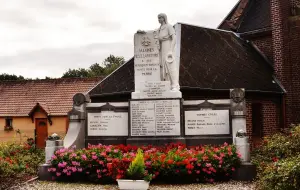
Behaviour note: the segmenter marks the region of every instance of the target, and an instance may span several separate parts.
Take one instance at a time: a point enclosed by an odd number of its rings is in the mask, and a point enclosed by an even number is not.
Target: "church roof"
[[[225,90],[233,88],[244,88],[248,91],[255,91],[278,93],[284,92],[273,76],[273,68],[268,62],[251,44],[241,39],[234,33],[229,31],[225,31],[194,26],[186,24],[181,24],[181,42],[179,82],[182,90],[195,88],[202,89]],[[98,85],[89,92],[90,96],[118,93],[128,93],[134,91],[134,59],[132,58],[109,76],[101,81]]]
[[[230,30],[234,31],[238,33],[244,33],[265,30],[267,30],[271,28],[271,19],[270,0],[240,0],[238,3],[219,26],[218,28],[221,29]]]

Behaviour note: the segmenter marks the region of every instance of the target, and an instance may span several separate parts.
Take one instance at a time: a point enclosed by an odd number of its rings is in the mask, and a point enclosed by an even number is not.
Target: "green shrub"
[[[258,171],[258,184],[261,189],[276,189],[289,190],[300,189],[300,164],[299,166],[300,158],[300,125],[296,126],[292,126],[292,128],[284,132],[281,132],[265,138],[260,146],[256,147],[252,153],[252,162],[257,165]]]
[[[126,179],[138,180],[142,180],[143,179],[147,181],[151,181],[152,177],[152,176],[147,173],[145,169],[146,167],[144,161],[144,157],[141,149],[138,149],[136,156],[134,159],[131,163],[126,173]]]
[[[259,187],[263,189],[270,190],[299,190],[300,188],[300,156],[295,157],[287,158],[274,163],[268,164],[265,168],[258,183],[259,183]]]
[[[25,175],[36,175],[38,167],[38,165],[44,162],[44,151],[39,149],[35,149],[35,145],[26,143],[25,144],[13,143],[0,143],[0,178],[21,177]]]

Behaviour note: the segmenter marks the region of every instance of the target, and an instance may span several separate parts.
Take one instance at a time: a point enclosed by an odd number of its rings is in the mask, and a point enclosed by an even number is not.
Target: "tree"
[[[89,67],[89,72],[90,76],[94,77],[99,76],[104,76],[105,74],[105,68],[101,66],[97,63],[94,64]]]
[[[89,70],[87,70],[83,68],[78,68],[80,69],[70,69],[66,72],[63,74],[62,78],[72,78],[77,77],[79,78],[90,77],[90,75]]]
[[[125,63],[125,61],[124,57],[117,56],[111,55],[105,59],[103,63],[103,64],[105,67],[105,74],[108,75],[118,68],[120,66]]]
[[[23,76],[19,75],[19,76],[12,74],[12,75],[5,73],[1,74],[0,75],[0,81],[15,80],[25,80],[25,78]]]
[[[77,69],[70,69],[66,72],[63,74],[62,78],[67,78],[78,77],[82,78],[85,77],[89,77],[106,76],[113,72],[116,69],[120,66],[125,63],[125,61],[124,57],[111,55],[105,59],[102,64],[103,66],[97,63],[92,64],[88,69],[81,68]]]

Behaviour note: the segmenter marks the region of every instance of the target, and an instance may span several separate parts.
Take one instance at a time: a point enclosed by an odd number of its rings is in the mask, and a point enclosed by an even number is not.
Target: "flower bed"
[[[26,143],[22,144],[18,143],[0,143],[0,189],[5,189],[7,185],[11,186],[11,179],[12,177],[15,183],[18,180],[26,179],[32,176],[36,176],[38,165],[44,161],[44,150],[35,149],[34,140],[29,138]]]
[[[165,182],[173,181],[177,178],[181,180],[175,182],[211,182],[229,179],[232,174],[239,165],[240,161],[239,156],[234,146],[226,144],[217,147],[207,146],[185,147],[185,145],[179,144],[171,144],[159,147],[149,146],[138,147],[143,150],[146,169],[145,171],[152,176],[154,180],[161,180]],[[51,161],[53,167],[48,170],[53,174],[53,179],[71,179],[75,180],[82,179],[103,183],[108,183],[115,182],[115,180],[123,178],[131,162],[135,156],[138,146],[111,145],[107,146],[103,145],[91,145],[86,149],[77,150],[71,149],[65,149],[57,150]]]

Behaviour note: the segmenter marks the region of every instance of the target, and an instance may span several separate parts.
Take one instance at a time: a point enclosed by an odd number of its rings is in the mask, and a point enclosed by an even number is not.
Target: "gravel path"
[[[177,185],[152,185],[150,186],[150,190],[199,190],[197,189],[206,190],[254,190],[256,189],[254,183],[248,183],[232,181],[231,182],[215,184],[199,184]],[[117,186],[115,185],[106,185],[84,184],[68,183],[48,182],[36,181],[20,187],[11,188],[14,190],[20,189],[25,190],[118,190]]]

